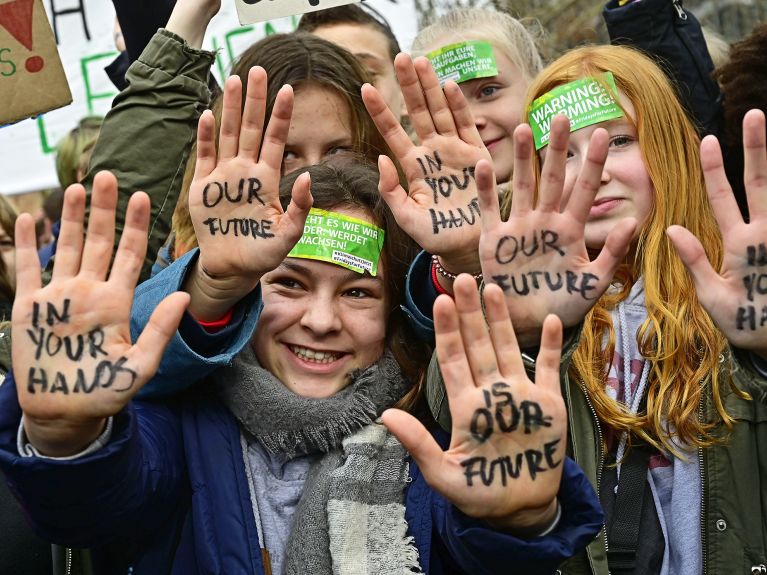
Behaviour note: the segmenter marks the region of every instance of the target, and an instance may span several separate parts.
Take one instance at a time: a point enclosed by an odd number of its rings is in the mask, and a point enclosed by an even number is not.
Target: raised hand
[[[709,199],[722,234],[724,253],[719,273],[713,268],[699,240],[688,230],[680,226],[671,226],[667,232],[693,279],[699,300],[732,345],[767,357],[767,146],[765,142],[765,114],[758,110],[751,110],[745,116],[743,122],[744,180],[749,208],[750,223],[743,221],[725,173],[721,150],[715,137],[705,137],[701,144],[701,161]]]
[[[304,223],[312,202],[308,174],[300,176],[296,181],[290,206],[284,212],[280,204],[279,191],[283,153],[292,111],[293,94],[290,86],[284,86],[277,95],[268,127],[264,133],[264,119],[266,107],[266,74],[261,67],[250,69],[245,105],[241,112],[242,86],[238,76],[230,77],[225,84],[218,154],[215,148],[215,121],[211,112],[205,112],[199,120],[196,168],[189,196],[189,208],[200,250],[196,272],[184,287],[192,294],[191,313],[201,319],[220,317],[235,303],[254,288],[262,275],[280,264],[301,236]]]
[[[555,497],[559,489],[566,446],[567,418],[559,380],[562,334],[561,322],[551,315],[544,325],[534,384],[527,377],[501,289],[493,285],[487,286],[483,294],[487,319],[486,323],[475,282],[469,275],[460,275],[454,283],[455,301],[447,296],[439,296],[434,307],[436,349],[448,396],[453,427],[449,449],[443,452],[425,427],[412,416],[400,410],[386,410],[382,421],[399,439],[417,462],[427,482],[469,516],[486,519],[502,529],[520,529],[546,525],[556,511]]]
[[[622,221],[609,233],[604,246],[596,259],[591,260],[584,241],[584,228],[595,196],[599,189],[608,145],[607,133],[603,129],[594,130],[586,158],[572,192],[564,202],[563,193],[569,134],[569,122],[565,116],[556,116],[552,122],[551,135],[541,174],[537,205],[534,201],[536,183],[531,158],[533,148],[532,133],[528,125],[520,125],[514,132],[514,166],[512,182],[513,195],[510,215],[507,221],[501,221],[491,165],[484,162],[477,165],[476,172],[482,221],[482,232],[479,251],[485,283],[494,283],[501,287],[519,340],[523,347],[533,346],[538,342],[544,319],[550,314],[556,314],[567,328],[578,324],[608,287],[616,268],[627,253],[636,222],[632,217]]]
[[[84,242],[85,189],[79,183],[69,187],[65,193],[62,221],[52,278],[48,285],[41,287],[34,221],[29,214],[20,215],[16,223],[16,260],[17,290],[12,313],[13,366],[20,406],[24,412],[26,433],[32,444],[43,454],[54,456],[70,455],[79,452],[102,432],[106,418],[119,412],[156,371],[165,347],[175,332],[188,301],[187,294],[177,293],[167,297],[157,308],[134,346],[131,342],[129,323],[133,294],[147,247],[150,202],[147,194],[135,193],[128,204],[124,231],[108,278],[115,228],[115,213],[117,202],[117,182],[110,172],[100,172],[94,179],[87,237]]]
[[[362,94],[367,110],[401,165],[408,183],[408,192],[401,187],[394,163],[386,156],[379,157],[380,191],[400,226],[427,252],[438,255],[446,269],[455,272],[476,272],[480,270],[477,255],[480,226],[476,187],[474,179],[474,167],[479,159],[491,160],[476,128],[469,106],[455,82],[447,82],[443,90],[427,58],[417,58],[414,63],[409,56],[401,53],[395,60],[395,68],[410,118],[421,145],[414,145],[376,89],[369,85],[363,86]]]

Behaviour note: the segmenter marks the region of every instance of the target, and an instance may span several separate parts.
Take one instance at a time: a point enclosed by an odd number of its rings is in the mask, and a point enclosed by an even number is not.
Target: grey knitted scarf
[[[404,502],[404,492],[408,476],[407,454],[401,444],[376,419],[384,409],[393,406],[409,387],[395,359],[388,350],[377,364],[351,374],[351,384],[327,400],[297,396],[259,364],[253,351],[247,347],[230,366],[217,371],[213,376],[221,398],[243,427],[270,452],[293,456],[319,452],[326,454],[311,469],[295,514],[286,554],[284,575],[401,575],[421,572],[413,539],[407,536]]]

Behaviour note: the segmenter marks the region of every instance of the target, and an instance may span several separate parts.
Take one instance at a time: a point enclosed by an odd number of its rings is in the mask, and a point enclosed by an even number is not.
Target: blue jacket
[[[105,447],[89,455],[69,461],[19,457],[16,442],[21,415],[12,375],[0,387],[0,464],[10,488],[21,501],[42,537],[64,545],[96,547],[119,542],[133,567],[132,574],[264,573],[256,524],[251,505],[239,427],[235,419],[203,383],[162,401],[134,401],[115,417],[111,439]],[[418,549],[425,574],[552,573],[561,561],[585,546],[602,527],[602,513],[592,488],[582,471],[570,459],[566,459],[559,497],[564,515],[553,534],[527,541],[490,529],[484,522],[468,518],[427,485],[414,461],[410,467],[411,480],[405,494],[406,518]],[[203,359],[186,345],[179,333],[166,354],[166,375],[175,366],[177,373],[192,374],[192,365],[197,365],[196,379],[218,366],[229,362],[249,338],[257,318],[258,292],[240,310],[223,346]],[[134,308],[137,318],[147,314],[165,293],[171,293],[183,280],[185,270],[195,254],[188,255],[140,288]],[[445,446],[450,438],[436,431],[437,439]]]

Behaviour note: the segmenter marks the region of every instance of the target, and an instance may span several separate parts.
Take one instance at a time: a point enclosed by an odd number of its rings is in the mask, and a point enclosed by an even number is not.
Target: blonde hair
[[[654,204],[650,215],[640,231],[633,260],[624,262],[615,277],[623,285],[619,293],[604,295],[586,317],[580,345],[574,354],[570,374],[584,386],[592,401],[599,419],[618,432],[628,432],[658,448],[678,453],[671,439],[672,432],[686,446],[709,446],[718,440],[714,433],[715,424],[699,421],[698,412],[706,387],[710,387],[715,408],[722,422],[730,429],[734,421],[725,411],[722,398],[725,386],[719,370],[720,358],[728,345],[725,338],[699,303],[693,283],[665,232],[670,225],[681,224],[699,238],[714,268],[719,269],[723,255],[722,241],[705,189],[700,165],[698,136],[663,72],[645,56],[630,48],[615,46],[592,46],[568,52],[545,69],[528,89],[527,105],[553,88],[582,77],[612,71],[618,89],[631,101],[636,113],[634,123],[642,156],[654,189]],[[646,413],[634,414],[606,394],[606,377],[615,349],[615,335],[610,312],[623,299],[640,276],[644,279],[645,301],[648,316],[637,332],[637,341],[642,355],[651,362]],[[540,174],[540,161],[536,158],[537,169]]]
[[[450,11],[428,26],[419,31],[413,42],[412,51],[413,56],[420,56],[442,45],[469,40],[483,40],[489,42],[511,60],[529,81],[536,76],[543,66],[542,60],[539,54],[537,43],[540,27],[533,26],[532,21],[523,23],[508,14],[490,9],[470,8],[461,8]]]

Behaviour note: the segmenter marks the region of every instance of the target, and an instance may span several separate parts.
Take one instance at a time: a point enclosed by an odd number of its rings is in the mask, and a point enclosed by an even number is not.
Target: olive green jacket
[[[714,447],[701,450],[701,478],[702,484],[701,523],[704,575],[767,573],[767,455],[767,379],[756,370],[747,351],[732,350],[720,359],[720,370],[731,372],[736,387],[752,395],[752,401],[745,400],[729,391],[724,399],[725,409],[736,421],[733,431],[724,442]],[[561,371],[562,391],[569,417],[568,453],[582,468],[598,492],[601,477],[602,449],[602,431],[585,389],[567,374],[572,354],[577,347],[579,332],[575,329],[568,331],[564,347]],[[559,570],[562,575],[608,575],[608,569],[604,529],[582,554],[569,560]],[[433,414],[443,428],[450,430],[450,418],[444,386],[435,355],[429,368],[427,387],[427,398]],[[700,406],[701,417],[707,422],[718,421],[710,392],[707,392]],[[526,357],[525,362],[529,372],[534,372],[534,361]]]

